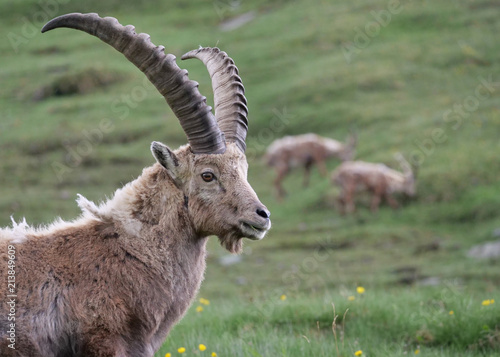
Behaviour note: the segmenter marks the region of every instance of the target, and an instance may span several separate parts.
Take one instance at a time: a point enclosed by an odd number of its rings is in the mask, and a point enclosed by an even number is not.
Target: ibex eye
[[[210,172],[205,172],[201,174],[202,179],[206,182],[210,182],[214,180],[215,178],[214,174]]]

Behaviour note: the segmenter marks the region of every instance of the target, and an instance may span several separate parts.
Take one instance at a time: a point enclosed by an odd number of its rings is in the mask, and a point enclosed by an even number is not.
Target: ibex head
[[[228,143],[225,153],[217,154],[193,154],[189,145],[183,147],[173,152],[163,144],[154,141],[152,145],[152,151],[157,160],[166,170],[177,186],[183,193],[192,224],[199,235],[203,236],[214,235],[218,236],[222,245],[231,252],[241,252],[241,238],[245,237],[257,240],[262,239],[271,225],[269,218],[270,214],[266,207],[260,202],[254,191],[247,181],[247,172],[248,166],[245,156],[235,143]]]
[[[142,71],[164,97],[178,119],[190,143],[174,151],[159,142],[153,142],[151,150],[158,163],[166,170],[166,177],[183,195],[193,228],[199,235],[217,235],[224,246],[231,252],[239,252],[241,248],[241,238],[262,239],[271,226],[268,210],[259,200],[256,194],[247,181],[247,163],[245,155],[245,141],[248,127],[246,99],[244,95],[244,88],[233,60],[217,48],[201,48],[185,54],[181,59],[198,58],[206,65],[211,77],[214,94],[215,116],[198,90],[198,83],[188,79],[186,70],[180,70],[175,61],[175,56],[164,53],[164,47],[152,44],[147,34],[136,34],[133,26],[123,26],[114,18],[101,18],[96,14],[84,14],[74,13],[55,18],[45,25],[42,32],[61,27],[74,28],[94,35],[120,52]]]

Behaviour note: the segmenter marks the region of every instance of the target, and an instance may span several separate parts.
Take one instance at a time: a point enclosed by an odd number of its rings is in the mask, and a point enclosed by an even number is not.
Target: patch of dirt
[[[137,141],[144,137],[148,137],[161,131],[164,127],[164,123],[158,123],[158,125],[150,126],[141,130],[136,130],[129,133],[120,133],[113,135],[105,135],[101,141],[93,144],[94,146],[101,145],[112,144],[117,143],[124,144]],[[25,142],[21,147],[22,152],[28,155],[40,156],[55,151],[62,150],[67,151],[63,144],[64,137],[61,137],[48,140],[33,141]],[[81,140],[86,140],[85,137],[80,134],[75,134],[75,137],[68,141],[68,146],[75,147]],[[0,145],[0,149],[4,149],[10,147],[10,145]],[[121,161],[121,163],[129,163],[133,161],[125,162],[127,159],[116,159]]]
[[[340,242],[331,243],[333,242],[317,243],[308,243],[304,244],[299,242],[295,243],[285,243],[279,246],[265,248],[269,251],[276,250],[316,250],[320,251],[331,250],[337,250],[348,249],[354,247],[354,243],[350,241],[344,241]]]
[[[65,52],[66,51],[57,46],[48,46],[50,47],[46,47],[39,49],[37,49],[30,52],[35,55],[48,55],[57,54]]]
[[[62,75],[55,79],[51,83],[40,88],[33,94],[33,100],[37,101],[52,97],[65,96],[79,94],[84,94],[92,92],[97,89],[101,89],[121,81],[123,80],[123,76],[120,74],[111,72],[108,70],[105,71],[91,67],[76,73],[70,73]]]
[[[418,268],[414,266],[403,266],[393,270],[392,273],[397,274],[415,274],[418,272]]]
[[[25,142],[21,147],[23,153],[30,155],[42,155],[42,154],[58,150],[62,146],[60,142],[53,140],[42,140],[38,141],[33,141]]]
[[[433,252],[437,251],[441,249],[441,245],[439,241],[435,241],[430,243],[420,245],[416,247],[415,252],[414,254],[417,255],[424,254],[429,252]]]
[[[469,5],[469,9],[474,10],[479,10],[492,8],[494,9],[500,7],[500,3],[498,1],[494,0],[490,1],[487,1],[478,3],[474,3]]]
[[[390,273],[392,273],[398,276],[395,282],[395,284],[401,285],[412,285],[416,283],[419,279],[425,278],[421,275],[420,275],[418,267],[414,266],[402,266],[400,267],[395,269]]]

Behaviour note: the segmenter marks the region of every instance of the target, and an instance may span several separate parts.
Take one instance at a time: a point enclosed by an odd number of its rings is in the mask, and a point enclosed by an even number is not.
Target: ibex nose
[[[268,211],[266,207],[258,207],[256,211],[257,214],[261,217],[265,219],[269,219],[269,218],[271,214],[269,210]]]

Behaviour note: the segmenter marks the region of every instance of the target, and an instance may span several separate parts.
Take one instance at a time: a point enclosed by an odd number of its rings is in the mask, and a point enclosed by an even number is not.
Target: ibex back
[[[316,164],[323,176],[327,176],[327,170],[325,162],[330,158],[335,157],[343,161],[348,161],[354,159],[357,137],[354,133],[348,137],[344,144],[336,140],[319,136],[319,135],[310,133],[296,136],[288,136],[275,140],[266,150],[265,158],[267,165],[275,168],[277,174],[274,183],[275,188],[279,198],[283,197],[286,193],[282,186],[282,182],[286,175],[295,167],[303,167],[305,171],[303,185],[308,186],[311,168]]]
[[[401,154],[397,154],[396,158],[403,169],[403,173],[390,168],[383,164],[370,163],[362,161],[357,161],[345,162],[335,169],[331,177],[332,183],[336,185],[340,188],[340,193],[337,201],[340,207],[341,213],[352,213],[356,210],[355,203],[355,196],[357,192],[366,191],[372,195],[370,207],[372,212],[377,212],[383,198],[395,209],[399,206],[397,202],[392,196],[395,193],[403,193],[411,197],[415,196],[416,192],[416,168],[412,169],[411,165],[407,162]]]

